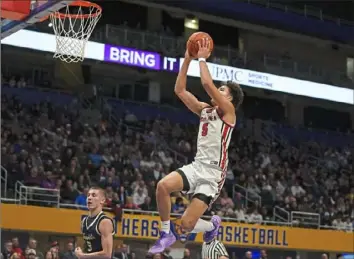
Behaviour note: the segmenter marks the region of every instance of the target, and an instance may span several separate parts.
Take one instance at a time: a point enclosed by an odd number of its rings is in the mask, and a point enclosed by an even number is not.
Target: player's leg
[[[170,193],[178,191],[182,191],[184,187],[183,177],[181,175],[178,171],[173,171],[158,182],[156,192],[156,197],[157,205],[160,217],[162,222],[161,227],[161,231],[168,233],[170,232],[170,220],[171,202]]]
[[[188,207],[182,217],[181,222],[182,227],[184,231],[195,233],[204,232],[204,242],[210,242],[217,234],[219,228],[221,224],[221,217],[214,215],[210,221],[201,219],[202,216],[216,196],[214,194],[213,188],[208,184],[198,185],[196,192],[198,192],[193,196],[191,204]],[[214,195],[209,196],[206,194],[210,194],[211,193]]]
[[[195,188],[193,197],[192,202],[185,212],[182,218],[182,227],[187,231],[191,231],[195,233],[204,232],[204,241],[209,242],[217,235],[219,228],[221,224],[221,218],[218,216],[213,216],[209,222],[200,218],[208,208],[214,202],[218,196],[223,185],[225,177],[225,173],[217,169],[199,164],[197,169],[196,176],[198,184]]]
[[[161,226],[160,237],[152,247],[150,248],[149,253],[155,254],[163,252],[166,248],[170,246],[176,241],[176,237],[170,230],[170,216],[171,206],[170,193],[184,190],[182,191],[189,191],[189,190],[193,183],[193,174],[194,170],[193,165],[187,165],[173,172],[166,176],[158,183],[156,191],[156,198],[161,220]]]
[[[198,193],[193,196],[193,197],[190,204],[189,205],[183,215],[181,219],[181,227],[185,230],[183,231],[196,233],[208,231],[212,230],[214,228],[212,223],[208,221],[206,221],[202,219],[201,218],[210,205],[207,204],[209,204],[212,198],[203,193]]]

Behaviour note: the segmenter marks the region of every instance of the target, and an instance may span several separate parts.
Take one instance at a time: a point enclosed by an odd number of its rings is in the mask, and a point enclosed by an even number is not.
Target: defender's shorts
[[[176,170],[178,172],[181,174],[184,181],[184,192],[190,194],[188,193],[199,194],[203,194],[211,198],[211,203],[215,201],[219,195],[225,181],[226,172],[224,172],[220,169],[218,167],[202,163],[198,161],[195,161],[190,164],[184,166]],[[185,183],[186,180],[188,184]]]

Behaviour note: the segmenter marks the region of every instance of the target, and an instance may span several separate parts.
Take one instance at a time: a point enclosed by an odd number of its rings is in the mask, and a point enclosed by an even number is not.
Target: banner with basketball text
[[[351,252],[353,249],[353,232],[347,232],[336,230],[325,230],[277,226],[268,226],[256,224],[247,224],[232,222],[223,222],[219,232],[218,239],[228,246],[255,247],[298,250],[318,251]],[[9,204],[3,204],[0,208],[1,223],[1,227],[5,229],[67,234],[80,235],[81,218],[88,212],[82,210],[72,209],[47,208],[43,207],[17,205]],[[120,238],[130,238],[140,240],[152,241],[157,239],[159,235],[159,217],[151,215],[124,214],[121,222],[117,222],[116,236]],[[176,231],[181,237],[182,241],[202,243],[203,239],[202,234],[194,234],[182,233],[178,230],[179,223],[175,219]],[[19,221],[19,215],[27,215],[23,217]],[[65,222],[61,221],[65,218]]]

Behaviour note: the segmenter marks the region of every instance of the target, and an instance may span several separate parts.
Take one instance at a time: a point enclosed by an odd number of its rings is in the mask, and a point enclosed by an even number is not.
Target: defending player
[[[100,188],[96,187],[91,187],[88,192],[87,197],[87,207],[89,211],[89,215],[84,217],[81,222],[81,230],[83,235],[84,243],[84,248],[83,252],[80,247],[76,248],[75,252],[76,256],[80,259],[106,259],[112,257],[113,247],[113,236],[115,233],[115,229],[113,220],[103,213],[103,208],[105,201],[105,191]]]
[[[213,216],[210,222],[200,218],[212,203],[218,196],[225,180],[225,176],[228,163],[228,148],[231,136],[236,120],[236,110],[243,101],[243,93],[241,88],[236,83],[230,82],[223,83],[220,88],[216,87],[213,82],[207,66],[206,60],[210,55],[208,39],[203,39],[199,44],[199,51],[197,55],[199,62],[201,82],[205,90],[211,98],[212,106],[202,102],[198,101],[194,95],[186,90],[186,83],[188,67],[192,59],[187,50],[185,55],[185,59],[177,78],[175,86],[175,93],[191,111],[200,116],[200,122],[198,136],[197,152],[194,162],[170,173],[166,176],[158,183],[156,193],[158,208],[161,219],[161,227],[160,238],[148,252],[153,254],[163,252],[164,249],[170,246],[176,241],[176,237],[170,230],[170,214],[171,208],[170,195],[172,192],[183,191],[194,194],[190,204],[184,213],[181,219],[181,226],[184,231],[196,233],[200,232],[204,232],[204,241],[209,242],[217,235],[218,229],[221,223],[221,218],[217,216]]]

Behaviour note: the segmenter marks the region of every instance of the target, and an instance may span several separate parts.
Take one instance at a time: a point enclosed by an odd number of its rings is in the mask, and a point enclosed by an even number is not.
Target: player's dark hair
[[[242,103],[244,98],[244,94],[240,86],[236,83],[232,81],[221,82],[221,86],[227,86],[229,89],[230,93],[232,97],[232,102],[235,108],[236,109],[240,108],[239,107]]]
[[[103,188],[96,186],[92,186],[88,189],[91,190],[97,190],[101,192],[103,195],[105,199],[106,197],[106,192]]]

